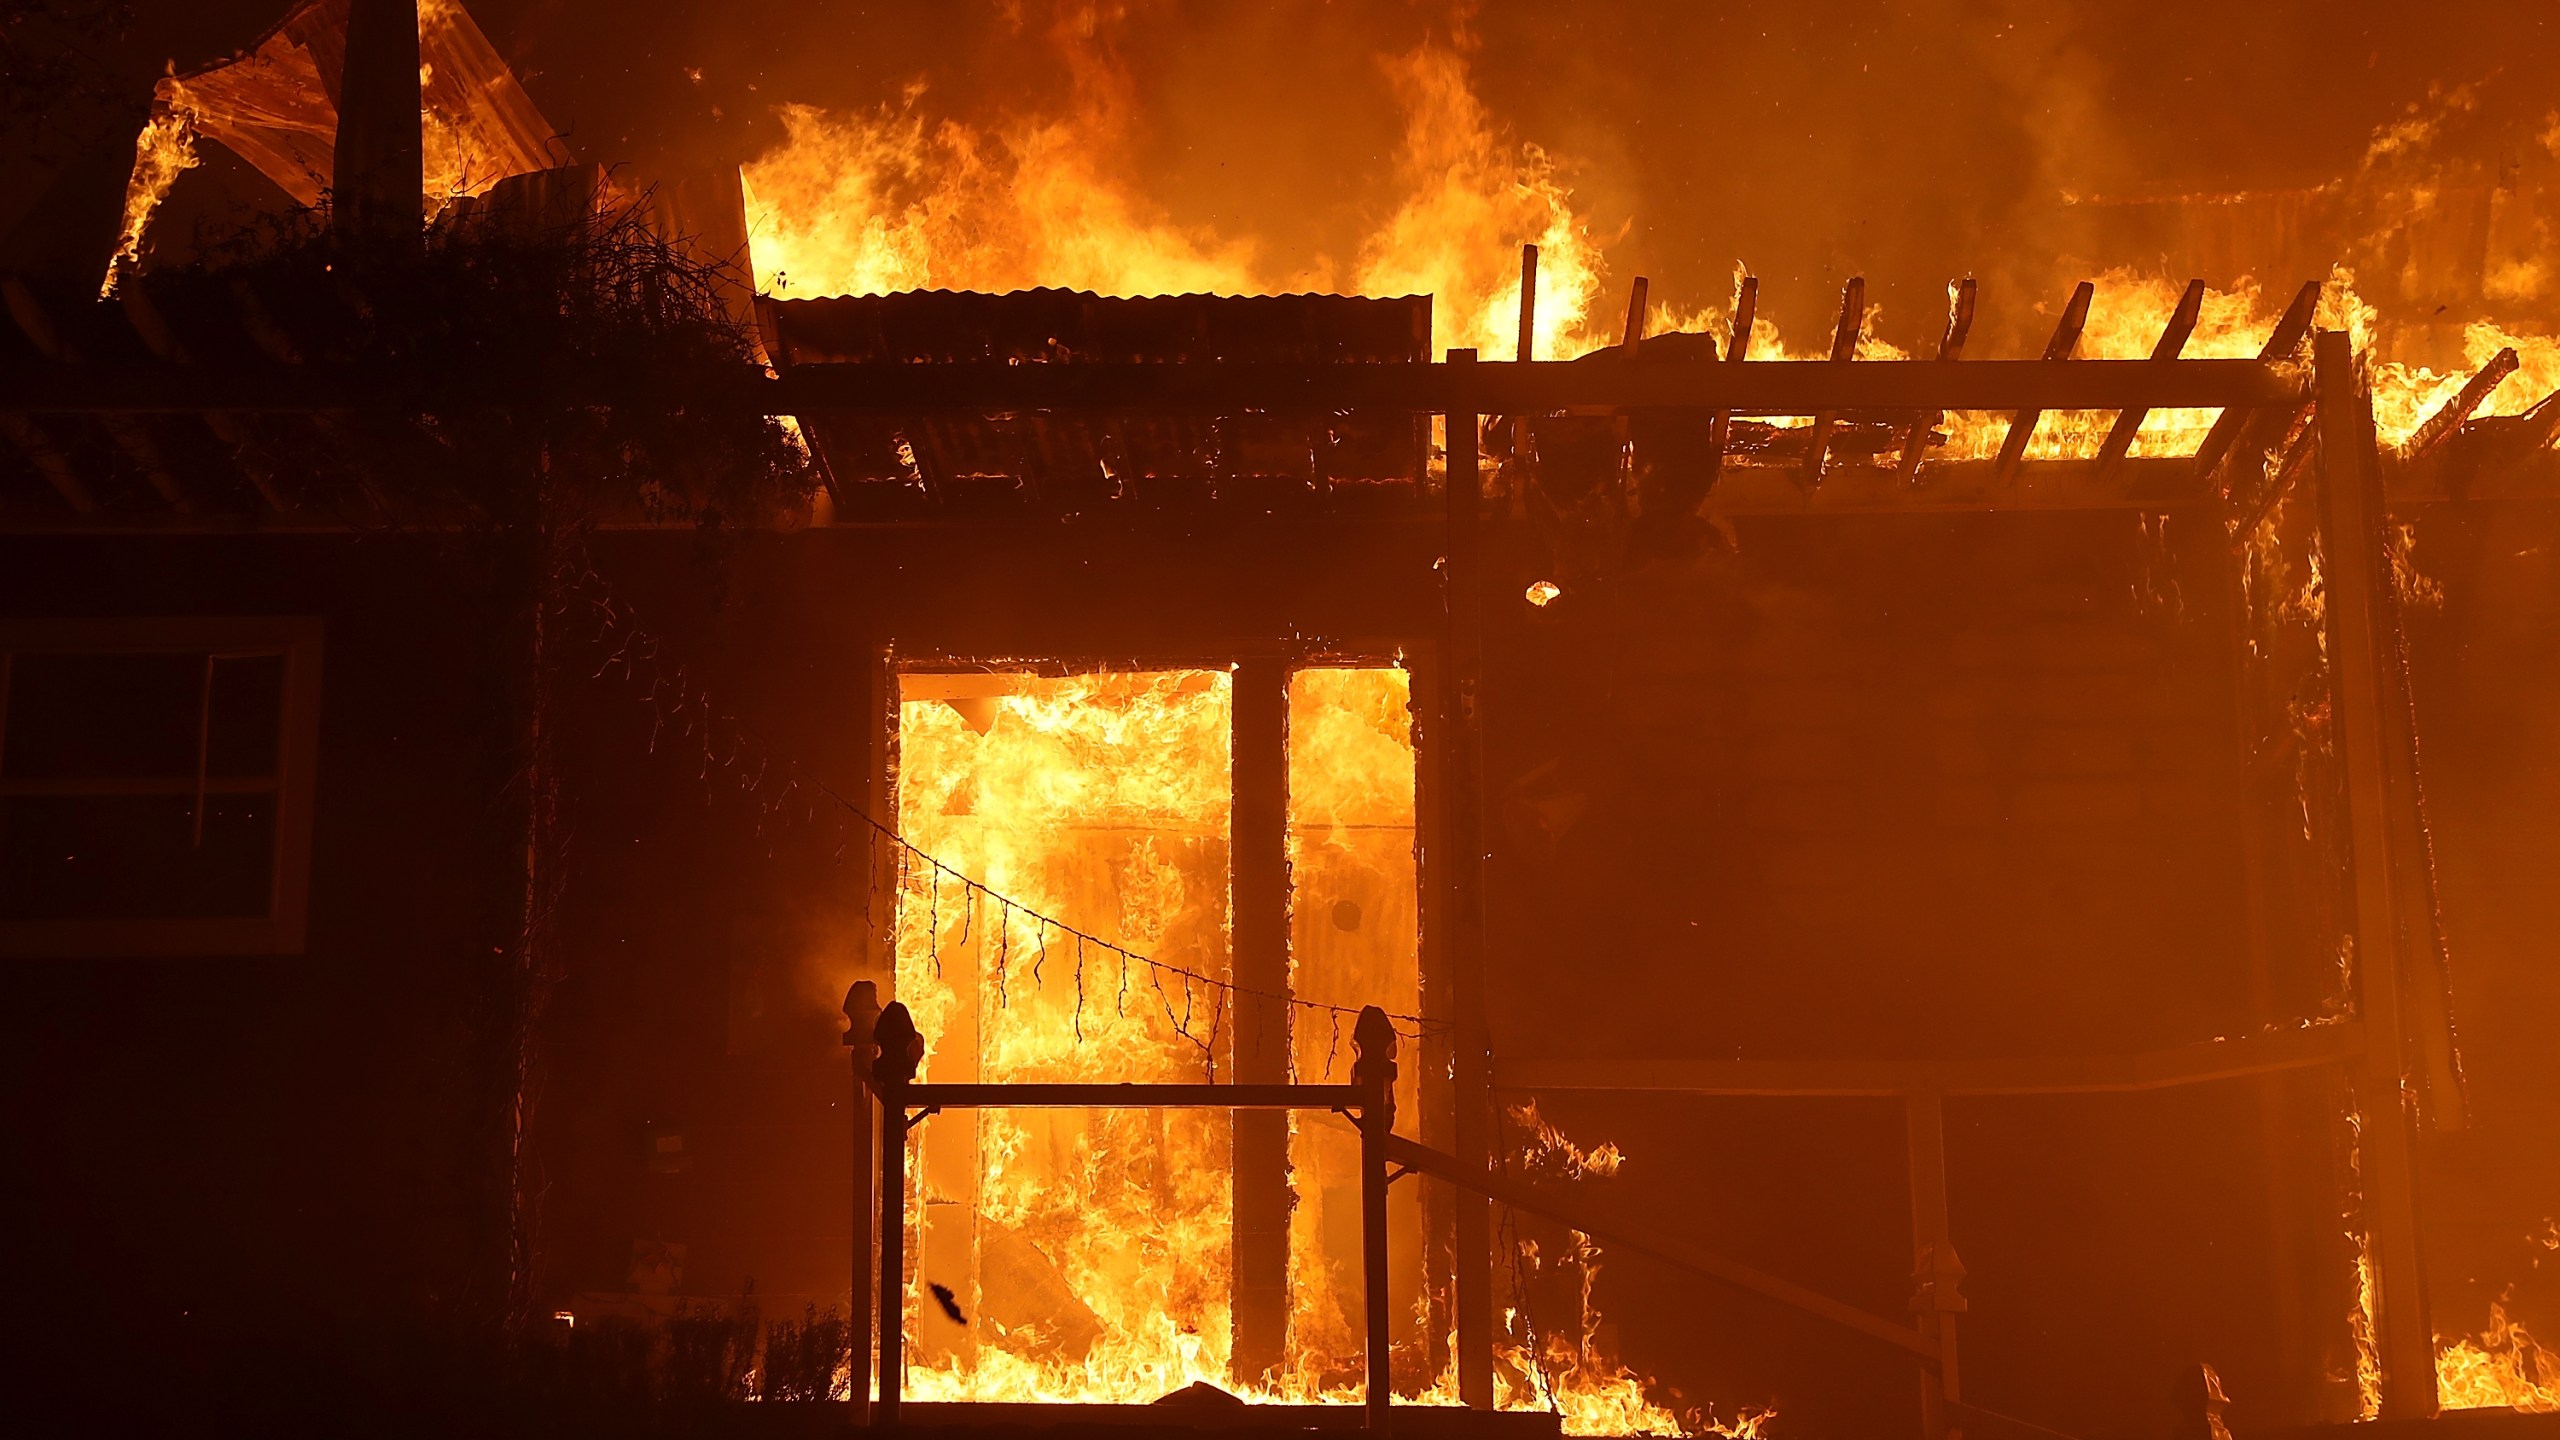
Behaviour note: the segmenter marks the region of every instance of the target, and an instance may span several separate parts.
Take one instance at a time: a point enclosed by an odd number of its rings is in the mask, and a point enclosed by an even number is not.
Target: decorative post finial
[[[924,1042],[904,1002],[893,1001],[880,1011],[874,1035],[878,1050],[874,1065],[874,1081],[885,1084],[905,1084],[914,1080],[924,1054]]]
[[[1383,1008],[1371,1004],[1363,1008],[1356,1019],[1353,1034],[1355,1060],[1352,1069],[1353,1081],[1358,1084],[1375,1086],[1381,1091],[1387,1115],[1392,1118],[1394,1081],[1397,1074],[1398,1035]]]
[[[853,982],[847,991],[841,1008],[849,1024],[841,1042],[848,1047],[873,1045],[882,1010],[877,998],[877,983],[868,979]]]

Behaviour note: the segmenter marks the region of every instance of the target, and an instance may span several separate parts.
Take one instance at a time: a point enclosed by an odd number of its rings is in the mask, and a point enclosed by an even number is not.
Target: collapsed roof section
[[[210,139],[240,156],[300,206],[315,207],[339,185],[338,156],[351,0],[309,0],[272,26],[238,56],[158,81],[150,117],[138,138],[115,267],[138,261],[150,218],[181,173],[197,163],[194,144]],[[418,97],[422,214],[431,217],[456,200],[483,195],[504,179],[569,164],[569,151],[459,0],[422,0],[418,5]]]

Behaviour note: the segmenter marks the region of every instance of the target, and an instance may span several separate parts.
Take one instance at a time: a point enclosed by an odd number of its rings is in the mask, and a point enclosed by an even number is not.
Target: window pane
[[[1376,1003],[1397,1014],[1420,1011],[1415,814],[1416,767],[1407,672],[1382,667],[1301,669],[1291,676],[1288,723],[1291,990],[1301,998],[1345,1008]],[[1290,1222],[1292,1312],[1287,1340],[1292,1370],[1325,1386],[1357,1384],[1363,1347],[1358,1277],[1363,1263],[1358,1139],[1349,1126],[1300,1121],[1292,1128],[1290,1157],[1295,1203]],[[1388,1236],[1397,1369],[1407,1375],[1423,1367],[1429,1350],[1422,1322],[1422,1226],[1418,1187],[1390,1190]],[[1349,1079],[1348,1025],[1316,1011],[1293,1014],[1293,1078],[1301,1084]],[[1408,1051],[1396,1080],[1400,1115],[1418,1117],[1423,1064]]]
[[[208,796],[201,841],[197,841],[192,795],[131,797],[16,796],[0,799],[0,920],[132,919],[260,917],[268,913],[276,816],[272,795]]]
[[[204,664],[202,654],[70,654],[23,653],[13,657],[10,676],[5,756],[0,756],[0,773],[10,778],[175,777],[195,774]]]
[[[207,773],[220,777],[266,777],[278,773],[284,659],[279,655],[221,658],[214,662],[207,746]]]

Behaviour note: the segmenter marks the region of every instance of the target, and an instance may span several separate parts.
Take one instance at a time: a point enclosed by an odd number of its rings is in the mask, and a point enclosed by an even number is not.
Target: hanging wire
[[[595,622],[594,642],[607,653],[590,678],[601,679],[617,671],[624,685],[646,685],[641,698],[652,714],[648,748],[653,753],[669,728],[698,747],[700,778],[707,780],[714,765],[738,774],[741,790],[759,795],[778,760],[793,787],[803,787],[867,830],[872,841],[892,847],[899,856],[899,889],[904,890],[914,863],[926,866],[931,937],[928,949],[939,978],[939,898],[944,876],[962,885],[967,902],[984,893],[1043,928],[1043,958],[1048,927],[1074,938],[1078,946],[1077,1040],[1081,1043],[1085,949],[1090,946],[1112,953],[1122,970],[1115,1003],[1124,1015],[1129,965],[1145,966],[1159,983],[1167,975],[1195,984],[1221,995],[1245,996],[1333,1017],[1337,1040],[1341,1018],[1357,1016],[1362,1009],[1244,985],[1135,952],[995,890],[926,851],[825,782],[801,777],[796,763],[773,752],[732,717],[715,709],[708,691],[695,688],[684,665],[666,659],[663,640],[638,625],[595,570],[588,568],[561,576],[564,617],[573,606],[584,606]],[[1402,1035],[1415,1040],[1450,1029],[1448,1022],[1390,1010],[1386,1015]],[[727,756],[720,755],[720,728],[726,728]],[[752,773],[743,767],[750,750],[757,752]]]

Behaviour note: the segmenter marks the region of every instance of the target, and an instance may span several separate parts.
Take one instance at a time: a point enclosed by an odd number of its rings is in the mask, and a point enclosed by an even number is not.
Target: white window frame
[[[261,916],[0,920],[0,958],[69,958],[301,954],[306,939],[324,623],[316,616],[91,618],[87,619],[0,619],[0,745],[5,745],[10,673],[16,655],[49,653],[112,654],[190,653],[275,654],[283,659],[283,693],[279,719],[276,823],[267,912]],[[0,794],[12,793],[10,782],[0,777]]]

